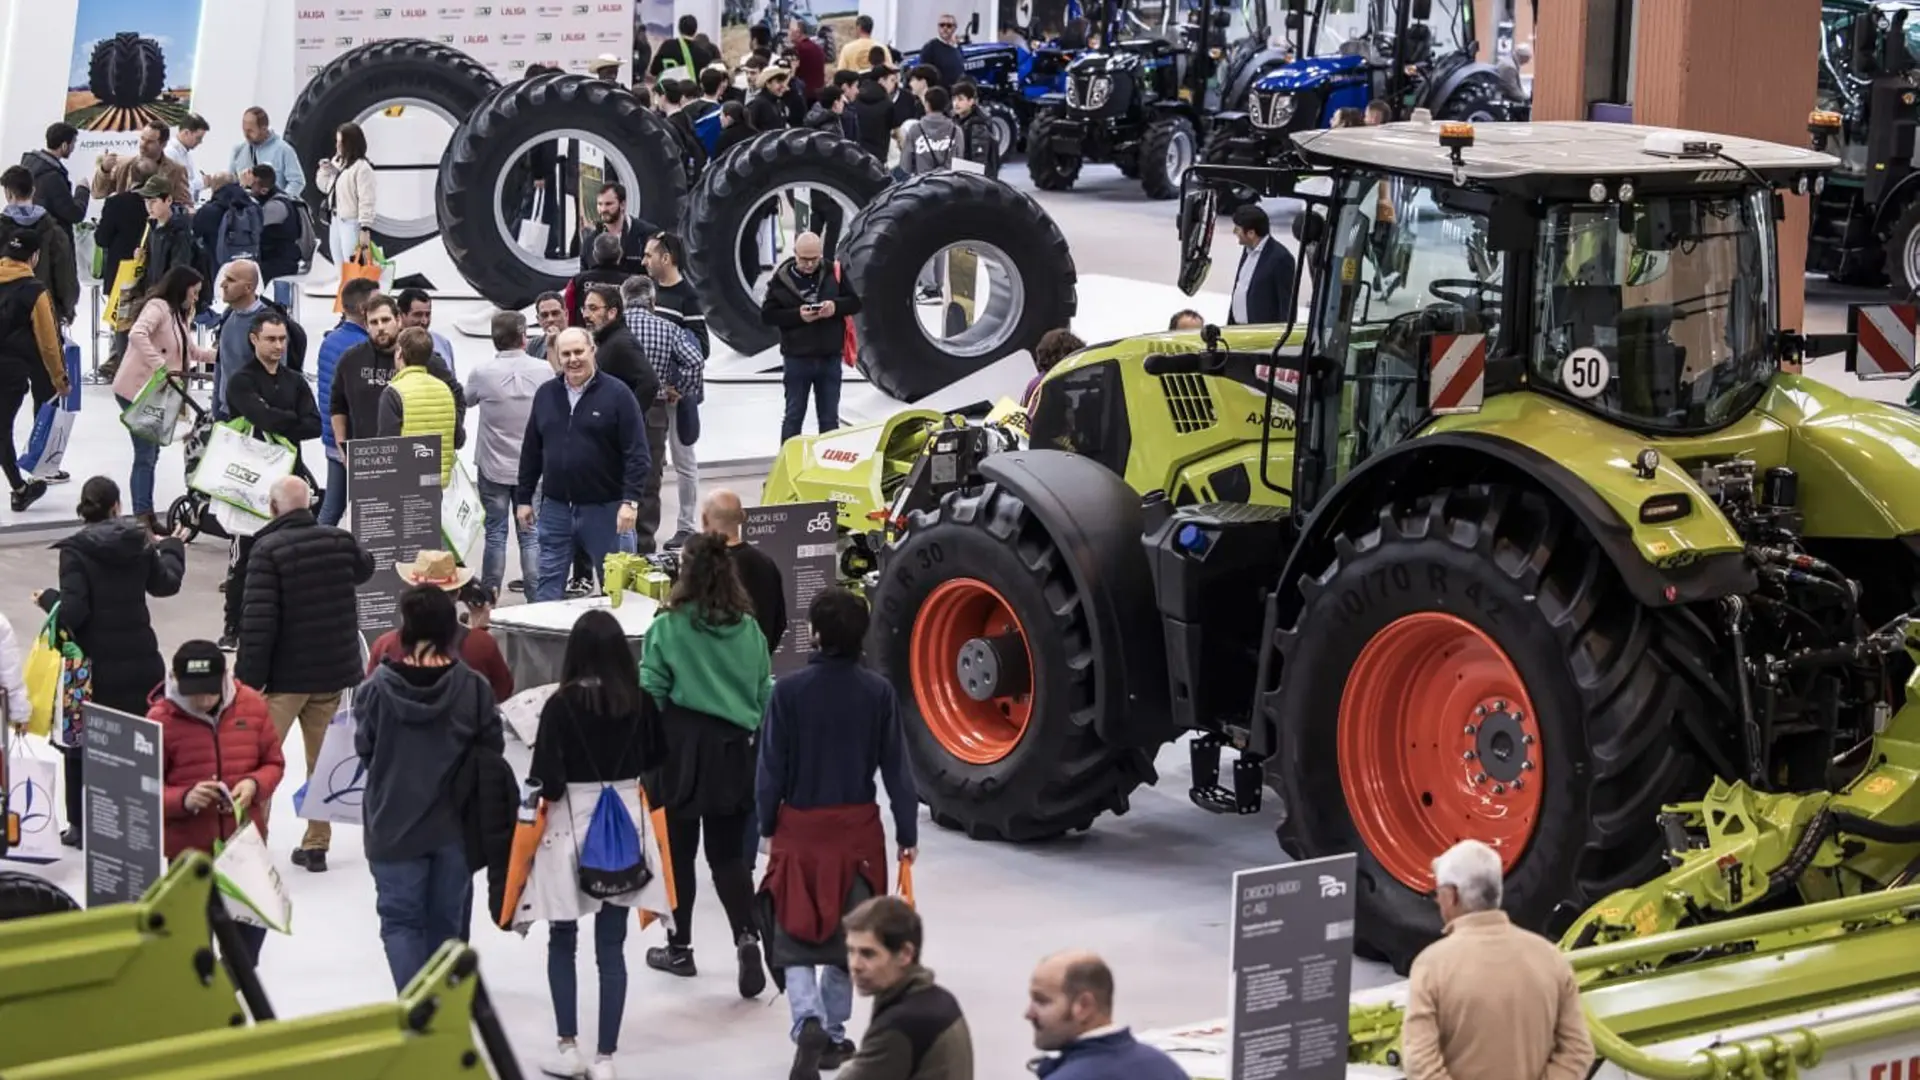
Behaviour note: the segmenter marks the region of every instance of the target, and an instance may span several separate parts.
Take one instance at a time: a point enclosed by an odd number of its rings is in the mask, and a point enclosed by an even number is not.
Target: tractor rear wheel
[[[1061,191],[1070,189],[1077,179],[1083,161],[1078,155],[1062,155],[1053,141],[1055,125],[1059,118],[1051,113],[1042,113],[1033,120],[1027,136],[1027,160],[1031,180],[1037,189],[1045,191]]]
[[[1337,537],[1325,572],[1301,580],[1302,606],[1281,637],[1280,750],[1272,759],[1289,816],[1280,829],[1282,847],[1300,858],[1358,852],[1357,937],[1401,971],[1441,930],[1430,894],[1432,860],[1460,840],[1479,839],[1499,852],[1506,870],[1504,907],[1518,925],[1552,933],[1601,897],[1657,873],[1663,848],[1656,819],[1662,805],[1699,790],[1704,769],[1675,722],[1688,713],[1713,713],[1694,674],[1713,647],[1698,627],[1672,614],[1648,610],[1632,597],[1605,554],[1559,506],[1536,492],[1502,485],[1445,491],[1381,514],[1371,527]]]
[[[63,890],[42,878],[25,872],[6,870],[0,872],[0,922],[80,910],[79,904]]]
[[[1170,117],[1155,121],[1149,126],[1143,137],[1139,154],[1139,176],[1145,193],[1152,199],[1170,199],[1179,195],[1184,174],[1198,157],[1199,143],[1192,123],[1183,117]]]
[[[1506,110],[1505,95],[1498,82],[1488,78],[1473,78],[1454,89],[1447,99],[1435,112],[1435,119],[1465,121],[1475,123],[1492,123],[1505,119]]]
[[[1916,199],[1907,206],[1895,220],[1885,242],[1887,280],[1897,297],[1908,299],[1920,296],[1920,199]]]
[[[1088,827],[1103,812],[1125,813],[1133,789],[1156,779],[1150,750],[1112,747],[1094,730],[1100,665],[1116,661],[1094,654],[1086,600],[1079,593],[1066,555],[1017,495],[998,483],[975,490],[949,493],[935,512],[915,516],[904,539],[889,552],[874,598],[873,653],[896,686],[920,794],[936,821],[979,839],[1033,841]]]

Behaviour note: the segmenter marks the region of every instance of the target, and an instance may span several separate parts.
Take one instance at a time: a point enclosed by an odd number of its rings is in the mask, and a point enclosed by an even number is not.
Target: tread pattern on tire
[[[1183,176],[1168,176],[1165,166],[1166,155],[1176,137],[1184,134],[1193,157],[1198,157],[1200,147],[1191,122],[1183,118],[1171,118],[1150,124],[1142,140],[1139,156],[1139,173],[1143,188],[1150,199],[1172,199],[1180,193]]]
[[[855,319],[859,369],[876,388],[903,401],[913,401],[973,373],[1034,340],[1048,328],[1067,325],[1077,309],[1077,274],[1068,245],[1058,226],[1032,198],[1002,182],[971,173],[940,172],[921,175],[887,189],[850,222],[840,249],[841,263],[863,305]],[[952,357],[926,336],[916,312],[884,301],[890,291],[903,293],[911,309],[911,288],[922,267],[918,258],[911,267],[897,263],[903,251],[916,246],[911,237],[933,231],[939,247],[976,237],[960,222],[977,211],[1008,227],[1010,235],[995,243],[1020,267],[1026,293],[1020,327],[993,353],[976,357]]]
[[[1504,110],[1501,106],[1505,99],[1505,95],[1497,83],[1486,77],[1474,77],[1454,88],[1441,108],[1436,111],[1435,120],[1467,120],[1475,107],[1485,106],[1493,119],[1498,122]]]
[[[886,190],[892,181],[884,167],[859,144],[825,131],[801,128],[765,133],[740,146],[709,166],[689,194],[686,217],[687,275],[698,294],[711,334],[741,353],[751,355],[778,344],[778,331],[761,321],[759,305],[739,285],[737,218],[769,193],[789,185],[809,182],[838,189],[850,197],[857,211]]]
[[[1069,725],[1051,774],[1020,784],[1003,784],[990,804],[962,800],[975,790],[958,769],[916,761],[917,774],[924,777],[921,794],[939,824],[965,832],[971,839],[1022,842],[1040,840],[1087,828],[1104,812],[1126,813],[1135,788],[1158,781],[1150,751],[1114,747],[1103,742],[1095,730],[1095,658],[1084,605],[1062,553],[1017,495],[991,482],[976,490],[948,492],[937,510],[912,514],[906,541],[936,542],[941,528],[964,528],[982,531],[1003,547],[1012,548],[1025,571],[1039,584],[1052,605],[1049,625],[1037,630],[1067,643],[1069,663],[1057,674],[1068,679],[1070,706],[1061,721]],[[909,680],[894,679],[904,706],[918,718]]]
[[[102,104],[120,108],[137,108],[157,100],[166,90],[166,67],[164,55],[157,41],[135,32],[119,32],[112,37],[95,43],[89,62],[89,89]]]
[[[1058,117],[1043,113],[1034,119],[1029,129],[1027,139],[1027,156],[1029,173],[1035,188],[1045,191],[1064,191],[1072,188],[1080,172],[1081,159],[1077,157],[1062,157],[1052,147],[1051,134]]]
[[[22,871],[0,870],[0,922],[80,910],[80,906],[68,893],[44,879]]]
[[[1578,848],[1567,896],[1527,898],[1530,908],[1515,919],[1538,930],[1557,901],[1584,907],[1619,889],[1640,884],[1659,871],[1663,848],[1656,819],[1663,805],[1697,791],[1705,776],[1696,746],[1679,734],[1683,715],[1715,709],[1724,699],[1724,691],[1705,696],[1710,677],[1691,657],[1711,655],[1712,641],[1697,624],[1643,607],[1629,594],[1605,552],[1575,525],[1569,515],[1536,491],[1482,486],[1444,490],[1407,506],[1383,509],[1370,528],[1336,536],[1331,560],[1323,571],[1300,580],[1302,605],[1291,625],[1277,634],[1284,670],[1313,662],[1297,658],[1315,637],[1299,630],[1314,623],[1316,608],[1339,599],[1332,586],[1346,566],[1363,566],[1372,555],[1393,546],[1437,542],[1474,555],[1519,587],[1547,623],[1576,674],[1575,688],[1586,708],[1577,729],[1585,732],[1585,812],[1561,821],[1543,821],[1531,840],[1528,855],[1558,835]],[[1278,831],[1284,848],[1300,857],[1334,854],[1306,823],[1315,815],[1297,810],[1332,803],[1347,812],[1334,762],[1284,761],[1276,757],[1291,812]],[[1367,890],[1362,890],[1361,936],[1402,970],[1438,928],[1384,924],[1366,919]]]

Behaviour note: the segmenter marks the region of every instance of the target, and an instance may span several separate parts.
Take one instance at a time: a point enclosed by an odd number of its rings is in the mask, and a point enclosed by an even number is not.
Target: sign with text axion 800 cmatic
[[[838,566],[837,505],[830,502],[755,507],[747,509],[743,538],[771,559],[780,571],[785,595],[788,624],[782,640],[772,659],[772,671],[777,677],[805,667],[810,650],[808,610],[816,595],[836,583]]]
[[[1355,855],[1350,854],[1237,872],[1234,877],[1231,953],[1230,1080],[1344,1080],[1349,1029],[1349,1000],[1353,955]]]

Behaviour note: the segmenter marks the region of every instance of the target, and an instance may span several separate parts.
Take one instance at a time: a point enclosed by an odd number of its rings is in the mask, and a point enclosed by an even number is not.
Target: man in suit
[[[1292,297],[1295,262],[1291,252],[1270,237],[1270,220],[1262,208],[1251,205],[1237,209],[1233,215],[1233,234],[1244,249],[1236,273],[1228,323],[1232,325],[1285,323],[1288,318]]]

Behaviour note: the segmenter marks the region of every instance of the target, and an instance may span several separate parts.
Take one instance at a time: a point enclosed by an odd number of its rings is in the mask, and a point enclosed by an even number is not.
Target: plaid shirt
[[[697,403],[702,400],[704,360],[700,352],[697,339],[691,332],[673,321],[650,310],[632,308],[623,311],[628,327],[665,387],[672,386],[682,397]]]

